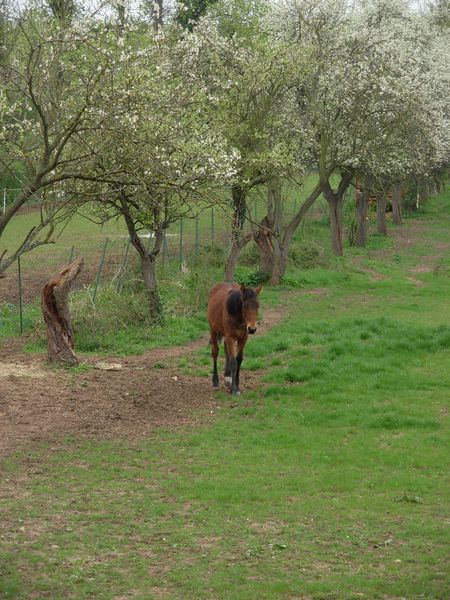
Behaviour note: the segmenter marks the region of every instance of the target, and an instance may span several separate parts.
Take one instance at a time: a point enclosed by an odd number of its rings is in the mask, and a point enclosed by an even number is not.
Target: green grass
[[[66,440],[63,448],[39,448],[18,454],[4,463],[3,526],[0,554],[0,596],[7,598],[140,599],[244,600],[265,599],[448,599],[450,592],[448,573],[448,510],[450,363],[450,263],[449,250],[450,198],[448,192],[430,204],[425,214],[407,220],[402,231],[407,244],[372,238],[367,250],[347,249],[345,258],[301,272],[291,267],[283,291],[263,291],[261,301],[263,307],[279,304],[281,292],[291,312],[287,320],[261,337],[252,338],[248,344],[241,384],[245,391],[247,370],[261,369],[261,385],[232,401],[222,393],[216,397],[223,407],[212,425],[178,432],[160,431],[137,443]],[[210,377],[211,368],[202,351],[187,362],[180,358],[178,368]],[[168,291],[170,326],[184,328],[174,316],[178,299]],[[200,330],[197,311],[184,318]],[[193,293],[186,281],[183,294]]]

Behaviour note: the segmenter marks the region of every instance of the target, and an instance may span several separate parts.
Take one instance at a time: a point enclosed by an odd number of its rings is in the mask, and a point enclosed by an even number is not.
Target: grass
[[[261,385],[232,403],[227,396],[217,396],[224,408],[211,426],[185,431],[160,431],[139,442],[88,442],[67,438],[63,448],[37,448],[16,455],[4,463],[2,546],[0,552],[0,596],[7,598],[140,599],[328,599],[448,599],[450,592],[448,573],[448,514],[450,347],[449,252],[450,195],[446,193],[428,205],[427,212],[406,222],[399,241],[372,238],[367,250],[348,249],[345,258],[301,272],[291,267],[283,290],[262,292],[262,307],[279,303],[281,292],[291,311],[288,320],[250,342],[244,363],[243,388],[247,370],[260,370]],[[210,376],[210,366],[201,352],[190,358],[190,371]],[[170,310],[175,311],[177,299],[168,292]],[[184,317],[191,325],[199,318],[195,312]],[[188,370],[189,364],[180,359],[179,368]],[[185,294],[193,292],[185,281]]]

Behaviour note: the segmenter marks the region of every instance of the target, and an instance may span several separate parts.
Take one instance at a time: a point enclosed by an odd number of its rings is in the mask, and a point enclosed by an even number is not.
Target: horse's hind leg
[[[213,373],[212,384],[214,388],[219,388],[219,380],[217,366],[217,360],[219,349],[219,337],[217,333],[213,331],[211,331],[210,339],[212,351],[213,365]]]

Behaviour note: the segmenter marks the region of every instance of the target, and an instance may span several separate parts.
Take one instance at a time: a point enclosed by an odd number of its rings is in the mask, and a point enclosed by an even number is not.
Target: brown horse
[[[225,380],[231,383],[231,394],[239,394],[239,383],[240,369],[243,358],[243,350],[248,338],[248,334],[255,334],[257,326],[256,322],[259,305],[258,296],[262,288],[262,285],[255,289],[228,283],[219,283],[210,290],[208,298],[208,320],[210,328],[210,339],[214,366],[212,383],[215,388],[219,388],[219,381],[217,367],[217,360],[220,340],[224,337],[225,360]]]

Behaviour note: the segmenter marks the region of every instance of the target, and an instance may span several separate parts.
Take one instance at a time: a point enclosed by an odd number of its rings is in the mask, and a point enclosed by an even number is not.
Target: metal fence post
[[[198,259],[199,251],[199,216],[197,212],[195,220],[195,254]]]
[[[23,309],[22,290],[22,286],[21,265],[21,261],[20,256],[19,254],[17,261],[18,259],[18,277],[19,299],[19,324],[20,334],[24,333],[23,332]]]
[[[179,250],[180,270],[182,269],[183,259],[183,218],[181,218],[180,221],[180,237]]]
[[[103,248],[101,259],[99,264],[94,291],[92,299],[93,304],[94,304],[101,275],[105,258],[107,245],[108,245],[109,238],[106,238],[105,241]]]
[[[125,272],[127,263],[128,255],[131,242],[131,239],[129,239],[126,246],[126,249],[124,257],[122,264],[121,271],[118,281],[116,290],[118,294],[120,294],[123,288],[123,284],[125,276]]]

